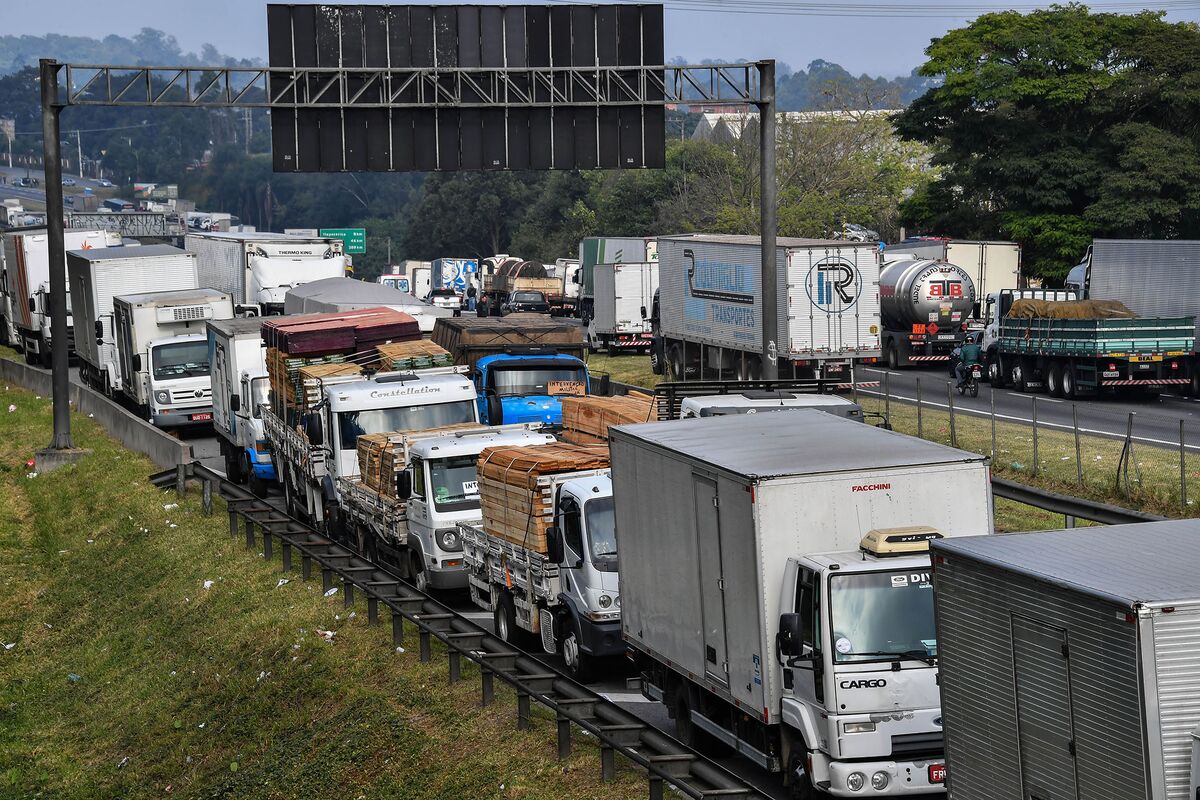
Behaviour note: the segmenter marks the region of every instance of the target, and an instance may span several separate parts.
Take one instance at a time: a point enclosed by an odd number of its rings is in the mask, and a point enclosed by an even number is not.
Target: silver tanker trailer
[[[974,282],[965,270],[946,261],[923,259],[897,260],[884,265],[880,273],[879,288],[883,356],[890,368],[933,362],[948,362],[952,350],[963,341],[976,299]]]

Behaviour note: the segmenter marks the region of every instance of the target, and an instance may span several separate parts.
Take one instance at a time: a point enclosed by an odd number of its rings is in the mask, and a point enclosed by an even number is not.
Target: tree
[[[1129,15],[1090,13],[1085,6],[1067,5],[1023,14],[1012,12],[987,14],[933,42],[919,74],[946,76],[943,85],[930,89],[897,117],[897,128],[906,139],[931,145],[942,175],[905,205],[904,220],[930,232],[966,237],[1012,237],[1023,243],[1025,271],[1054,281],[1063,277],[1093,236],[1144,238],[1200,237],[1200,136],[1194,121],[1200,117],[1200,28],[1190,23],[1168,23],[1155,11]]]

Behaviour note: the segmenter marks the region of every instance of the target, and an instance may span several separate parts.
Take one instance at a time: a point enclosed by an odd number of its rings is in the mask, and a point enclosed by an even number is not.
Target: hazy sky
[[[906,74],[923,60],[922,54],[930,39],[969,21],[982,10],[1010,7],[977,0],[929,0],[901,4],[893,0],[855,0],[854,5],[902,6],[904,16],[830,16],[751,13],[753,8],[814,6],[819,4],[768,0],[666,0],[666,50],[668,57],[681,56],[694,61],[706,58],[749,59],[773,57],[800,69],[816,58],[838,63],[854,73],[865,72],[890,76]],[[0,34],[45,34],[49,32],[102,38],[109,34],[131,35],[142,27],[158,28],[176,37],[184,51],[198,52],[203,43],[213,43],[220,51],[236,57],[266,57],[265,2],[248,0],[1,0],[3,11]],[[1114,0],[1097,0],[1089,5],[1098,10],[1120,6],[1127,9],[1135,5]],[[1171,21],[1200,20],[1200,12],[1192,10],[1169,14]],[[723,11],[684,10],[676,6],[718,5]],[[1028,9],[1035,0],[1021,0],[1010,5]],[[846,10],[846,5],[827,3],[824,8]],[[919,7],[931,16],[910,16]]]

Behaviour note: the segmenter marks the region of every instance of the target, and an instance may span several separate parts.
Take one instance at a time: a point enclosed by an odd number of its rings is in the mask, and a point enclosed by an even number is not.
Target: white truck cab
[[[1065,290],[1024,289],[1007,289],[987,294],[984,299],[983,316],[983,334],[979,343],[986,364],[989,381],[998,385],[1000,362],[997,356],[997,349],[999,342],[999,319],[1007,315],[1014,301],[1020,299],[1033,299],[1059,302],[1077,300],[1081,295],[1074,290],[1069,288]]]
[[[863,411],[860,406],[838,395],[807,393],[794,393],[783,390],[748,390],[740,393],[711,395],[682,398],[680,419],[738,414],[751,414],[801,408],[813,408],[843,417],[863,421]]]

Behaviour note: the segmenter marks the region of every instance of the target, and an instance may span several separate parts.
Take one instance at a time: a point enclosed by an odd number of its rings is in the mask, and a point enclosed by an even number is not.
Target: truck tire
[[[894,370],[898,369],[899,359],[895,344],[892,340],[889,340],[885,345],[885,358],[887,366],[890,370]]]
[[[1026,371],[1021,359],[1017,359],[1014,363],[1011,372],[1011,382],[1015,390],[1023,393],[1028,391],[1026,380]]]
[[[712,737],[697,726],[691,718],[692,702],[690,698],[691,691],[687,685],[682,685],[676,693],[674,705],[676,732],[676,738],[685,745],[703,755],[713,755],[716,748],[716,743]]]
[[[1062,365],[1056,363],[1049,366],[1045,371],[1046,389],[1048,395],[1052,397],[1061,397],[1063,393],[1062,380],[1063,382],[1063,369]]]
[[[1062,396],[1067,399],[1075,399],[1078,395],[1077,377],[1075,374],[1074,365],[1068,362],[1062,369],[1061,380]]]
[[[1005,375],[1004,366],[998,352],[992,349],[987,356],[988,378],[990,384],[996,388],[1003,388],[1005,385]]]
[[[519,647],[519,630],[516,623],[515,607],[511,595],[504,593],[499,597],[494,610],[494,629],[497,637],[509,644]]]
[[[585,683],[591,680],[594,672],[594,666],[595,658],[581,651],[580,644],[580,636],[574,618],[564,617],[562,622],[569,627],[562,641],[561,651],[564,662],[570,675],[577,681]]]
[[[234,483],[241,484],[245,483],[246,479],[246,475],[242,470],[242,458],[237,454],[231,451],[227,445],[223,445],[226,476],[229,481]]]
[[[683,361],[683,351],[681,345],[677,343],[674,343],[669,346],[667,353],[667,377],[674,382],[678,382],[686,380],[686,367]]]
[[[409,567],[412,585],[419,591],[427,594],[430,590],[430,584],[428,572],[425,568],[421,556],[415,552],[410,552],[409,559]]]
[[[788,788],[789,794],[789,800],[818,800],[823,797],[816,789],[805,768],[807,761],[807,751],[802,751],[797,753],[793,753],[789,759],[788,770],[791,782]]]

